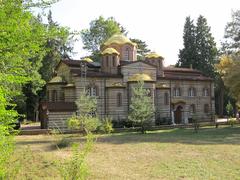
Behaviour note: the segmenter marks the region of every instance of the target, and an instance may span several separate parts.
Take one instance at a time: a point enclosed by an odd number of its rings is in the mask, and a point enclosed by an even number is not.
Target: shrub
[[[228,121],[228,124],[232,126],[231,127],[233,127],[233,125],[237,123],[236,119],[232,118],[231,117]]]
[[[113,131],[113,127],[112,120],[111,119],[107,117],[108,118],[104,118],[101,123],[101,127],[100,130],[103,131],[103,132],[108,134],[112,132]]]
[[[79,116],[75,116],[69,119],[67,123],[68,123],[68,127],[71,129],[76,129],[81,131],[85,134],[88,134],[89,132],[93,132],[97,130],[97,129],[100,125],[101,124],[98,118],[97,117],[93,117],[86,115],[81,115]]]
[[[87,140],[82,150],[79,149],[79,145],[77,144],[73,144],[72,147],[72,154],[71,158],[66,160],[62,163],[57,163],[60,174],[63,178],[63,179],[76,180],[85,180],[89,174],[88,167],[85,161],[86,157],[91,150],[93,145],[94,139],[94,137],[90,132],[87,136]]]
[[[68,138],[64,137],[62,137],[56,142],[56,146],[61,149],[62,148],[68,147],[71,143],[71,142]]]

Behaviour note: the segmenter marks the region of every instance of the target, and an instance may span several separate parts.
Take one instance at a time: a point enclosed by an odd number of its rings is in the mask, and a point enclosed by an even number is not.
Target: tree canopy
[[[193,20],[189,17],[186,18],[186,21],[184,27],[183,39],[184,41],[184,48],[180,50],[179,55],[179,59],[176,65],[180,67],[188,67],[192,66],[193,68],[201,71],[205,74],[211,77],[214,77],[214,64],[216,63],[216,59],[217,51],[216,44],[213,37],[211,33],[211,29],[208,25],[207,23],[207,19],[200,15],[197,20],[196,27],[194,24]]]
[[[100,16],[100,17],[96,19],[91,21],[89,29],[83,29],[81,32],[81,36],[83,44],[83,49],[84,49],[88,50],[91,54],[91,58],[96,61],[100,61],[100,46],[109,38],[113,35],[117,33],[122,33],[126,35],[127,33],[126,29],[112,17],[110,17],[106,19],[104,17]],[[138,45],[138,49],[137,50],[139,57],[140,60],[142,58],[139,56],[144,56],[150,51],[147,47],[147,46],[146,42],[139,39],[134,38],[130,38],[130,40]]]

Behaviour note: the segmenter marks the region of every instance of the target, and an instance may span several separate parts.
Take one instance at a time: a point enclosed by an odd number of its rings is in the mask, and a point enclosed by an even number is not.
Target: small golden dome
[[[152,52],[148,54],[144,57],[148,59],[155,58],[162,58],[163,60],[163,57],[158,54],[154,52]]]
[[[130,44],[134,46],[136,46],[136,43],[134,43],[127,38],[127,37],[122,34],[115,34],[109,38],[105,43],[103,43],[104,46],[108,46],[112,44],[116,44],[121,45],[126,44]]]
[[[93,60],[89,58],[85,58],[81,61],[85,61],[90,63],[94,61]]]
[[[147,74],[141,73],[137,74],[135,74],[128,78],[128,82],[141,81],[153,81],[153,79],[151,78],[152,77]]]
[[[58,83],[65,82],[61,76],[56,76],[52,78],[49,82],[50,83]]]
[[[116,49],[112,48],[107,48],[101,53],[102,55],[109,54],[115,54],[119,55],[119,53]]]

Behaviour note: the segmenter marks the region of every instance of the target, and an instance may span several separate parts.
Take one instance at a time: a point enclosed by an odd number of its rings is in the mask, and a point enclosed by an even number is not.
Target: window
[[[117,105],[118,107],[122,106],[122,95],[123,94],[119,93],[117,95]]]
[[[92,87],[88,87],[87,92],[88,95],[91,96],[97,96],[97,87],[95,86],[90,86]]]
[[[54,90],[52,92],[52,102],[56,102],[57,100],[57,92],[58,91]]]
[[[47,90],[46,97],[47,101],[50,101],[50,95],[49,90]]]
[[[196,109],[195,104],[191,104],[189,108],[189,111],[191,114],[196,113]]]
[[[209,92],[208,88],[203,88],[203,96],[209,96]]]
[[[169,105],[169,94],[166,92],[164,95],[164,103],[165,105]]]
[[[125,60],[130,60],[130,49],[127,47],[125,50],[124,54]]]
[[[112,56],[112,61],[114,68],[116,65],[115,56]]]
[[[193,97],[196,96],[196,92],[195,88],[191,87],[190,89],[189,87],[188,95],[189,97]]]
[[[110,66],[109,65],[109,58],[110,57],[106,56],[106,67]]]
[[[60,93],[60,100],[63,101],[65,100],[65,95],[63,91]]]
[[[178,97],[176,96],[181,96],[181,92],[179,87],[175,87],[173,90],[173,96]]]
[[[209,106],[210,105],[206,104],[204,106],[204,113],[209,113]]]

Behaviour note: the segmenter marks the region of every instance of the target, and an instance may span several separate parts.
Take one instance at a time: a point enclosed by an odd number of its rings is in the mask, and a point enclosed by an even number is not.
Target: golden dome
[[[60,83],[65,82],[61,76],[56,76],[52,78],[49,82],[50,83]]]
[[[121,45],[126,44],[130,44],[134,46],[136,46],[136,43],[134,43],[127,38],[127,37],[122,34],[115,34],[109,38],[105,43],[103,43],[104,46],[108,46],[112,44],[116,44]]]
[[[93,60],[89,58],[85,58],[81,61],[85,61],[90,63],[94,61]]]
[[[162,58],[163,60],[163,57],[158,54],[154,52],[152,52],[148,54],[144,57],[148,59],[155,58]]]
[[[148,74],[140,73],[139,74],[135,74],[130,77],[129,76],[128,82],[139,81],[153,81],[153,80]]]
[[[109,54],[115,54],[119,55],[119,53],[116,49],[112,48],[107,48],[101,53],[102,55]]]

